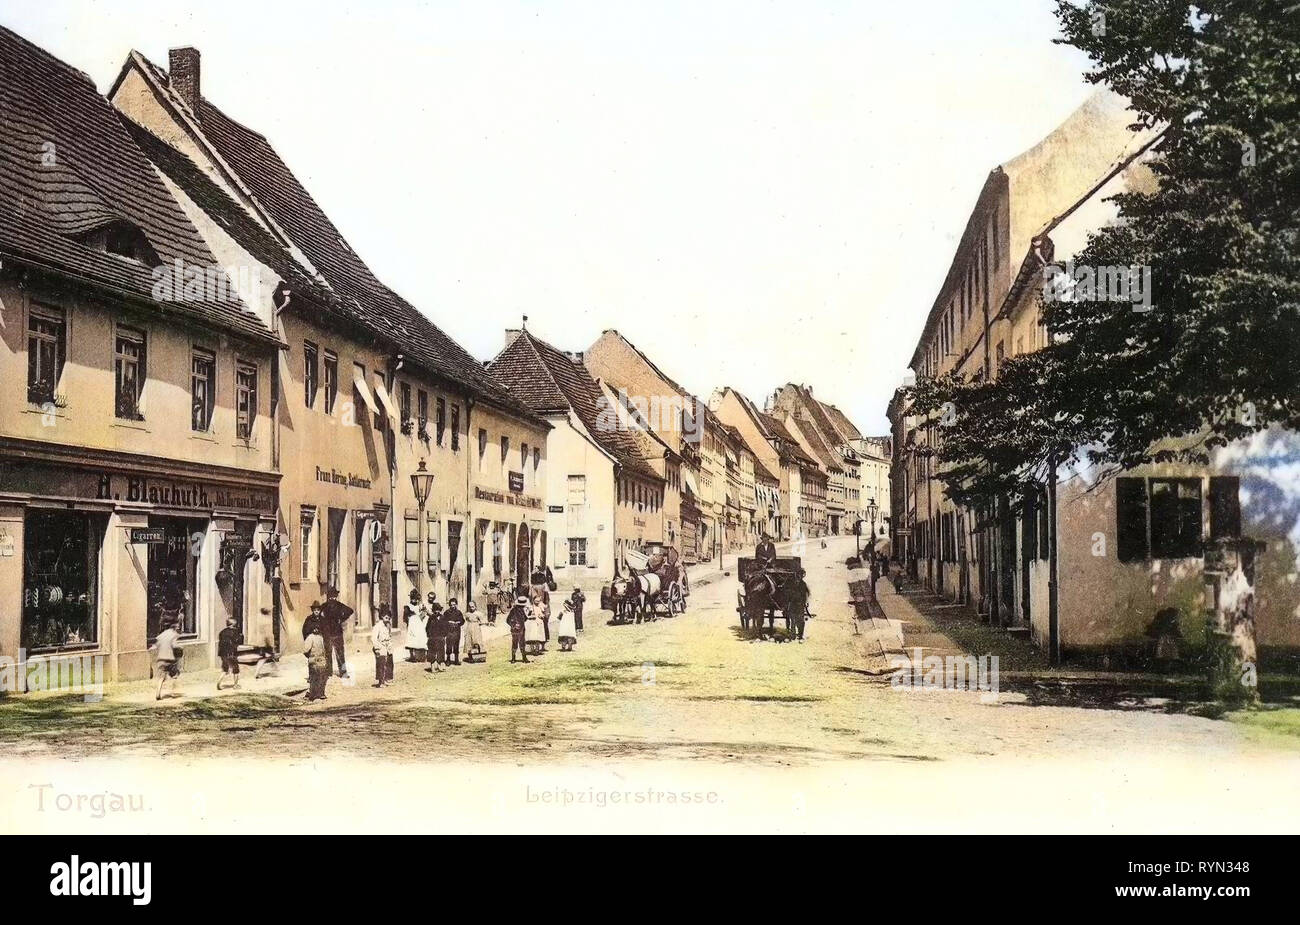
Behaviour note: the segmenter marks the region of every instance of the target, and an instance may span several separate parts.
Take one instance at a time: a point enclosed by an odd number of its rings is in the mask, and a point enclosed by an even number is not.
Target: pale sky
[[[868,433],[886,433],[885,406],[903,374],[978,191],[991,168],[1028,148],[1063,120],[1090,92],[1079,53],[1050,42],[1057,33],[1051,0],[910,0],[899,2],[412,3],[162,2],[43,0],[4,7],[0,21],[108,86],[131,47],[165,67],[169,47],[190,44],[201,49],[203,93],[233,118],[265,134],[375,272],[483,360],[499,351],[505,329],[527,314],[531,331],[567,350],[586,349],[605,328],[618,328],[679,382],[706,399],[716,385],[736,386],[758,402],[787,380],[806,383]]]

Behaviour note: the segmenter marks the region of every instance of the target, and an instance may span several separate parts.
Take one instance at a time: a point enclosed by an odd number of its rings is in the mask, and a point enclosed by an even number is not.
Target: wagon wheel
[[[686,609],[684,596],[681,584],[675,580],[670,586],[668,597],[668,605],[669,615],[680,614],[684,614]]]
[[[737,595],[738,603],[737,610],[740,620],[742,630],[748,630],[748,613],[743,590],[738,590]]]

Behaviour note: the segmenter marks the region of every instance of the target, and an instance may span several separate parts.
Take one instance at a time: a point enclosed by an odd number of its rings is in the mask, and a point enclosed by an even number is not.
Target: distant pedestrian
[[[583,632],[583,608],[586,600],[585,596],[579,587],[575,586],[572,594],[569,600],[573,608],[575,628],[577,632]]]
[[[510,629],[511,635],[511,663],[516,662],[516,653],[521,656],[524,663],[528,662],[525,638],[529,606],[528,599],[521,595],[516,600],[506,617],[506,622]]]
[[[559,645],[560,651],[572,651],[576,643],[575,609],[572,600],[565,601],[557,613],[555,622],[556,626],[556,634]]]
[[[429,667],[425,671],[434,672],[440,672],[444,670],[447,658],[446,647],[447,625],[443,608],[437,602],[435,593],[430,592],[428,596],[426,630],[428,638],[428,655]]]
[[[324,699],[326,682],[330,674],[329,658],[324,637],[320,627],[313,627],[311,632],[306,638],[304,644],[304,654],[306,658],[308,671],[308,689],[306,701],[314,701]]]
[[[181,649],[179,643],[180,637],[177,628],[177,620],[173,617],[164,617],[161,630],[155,641],[155,673],[158,678],[156,700],[162,700],[163,686],[169,678],[173,680],[173,689],[179,685]]]
[[[327,591],[327,600],[322,609],[322,628],[327,647],[327,658],[330,662],[330,672],[334,669],[336,663],[339,678],[347,677],[347,670],[345,651],[345,635],[348,623],[354,612],[352,608],[338,600],[339,589],[331,586]]]
[[[446,626],[446,637],[445,650],[446,660],[449,664],[460,665],[460,649],[462,630],[466,618],[459,608],[457,598],[451,597],[449,601],[448,607],[444,615]]]
[[[227,618],[225,626],[218,635],[218,648],[217,653],[221,662],[222,674],[217,683],[217,690],[220,691],[226,678],[233,676],[233,682],[232,689],[238,689],[240,668],[238,660],[238,650],[242,640],[241,635],[236,625],[236,620],[233,616]]]
[[[476,655],[481,655],[486,659],[483,630],[483,618],[476,606],[475,602],[471,600],[467,605],[465,632],[465,660],[469,663],[476,662]]]
[[[372,629],[371,636],[372,648],[375,658],[375,687],[380,688],[393,679],[393,664],[391,616],[386,605],[380,607],[379,616]]]
[[[403,616],[406,627],[405,647],[408,653],[408,661],[422,663],[426,660],[427,650],[427,613],[420,604],[419,592],[414,589],[410,592],[410,602],[403,607]]]

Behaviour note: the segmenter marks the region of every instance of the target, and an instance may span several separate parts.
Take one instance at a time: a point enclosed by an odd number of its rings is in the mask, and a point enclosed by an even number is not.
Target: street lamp
[[[421,537],[420,552],[420,557],[424,558],[425,543],[423,541],[423,533],[425,529],[424,510],[435,478],[434,474],[427,471],[425,458],[421,458],[418,463],[417,470],[410,475],[411,482],[419,510],[417,532],[417,536]],[[420,574],[424,569],[424,563],[420,562],[417,567],[416,580],[416,590],[418,594],[421,590]]]
[[[869,517],[871,524],[871,529],[869,549],[871,557],[871,565],[873,576],[873,582],[876,566],[876,519],[879,508],[874,497],[869,499],[866,511]]]

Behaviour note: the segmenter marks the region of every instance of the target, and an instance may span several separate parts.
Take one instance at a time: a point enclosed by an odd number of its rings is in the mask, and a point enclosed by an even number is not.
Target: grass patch
[[[1295,748],[1300,746],[1300,708],[1269,708],[1231,712],[1226,715],[1227,719],[1245,729],[1253,736],[1269,740],[1273,743]]]

